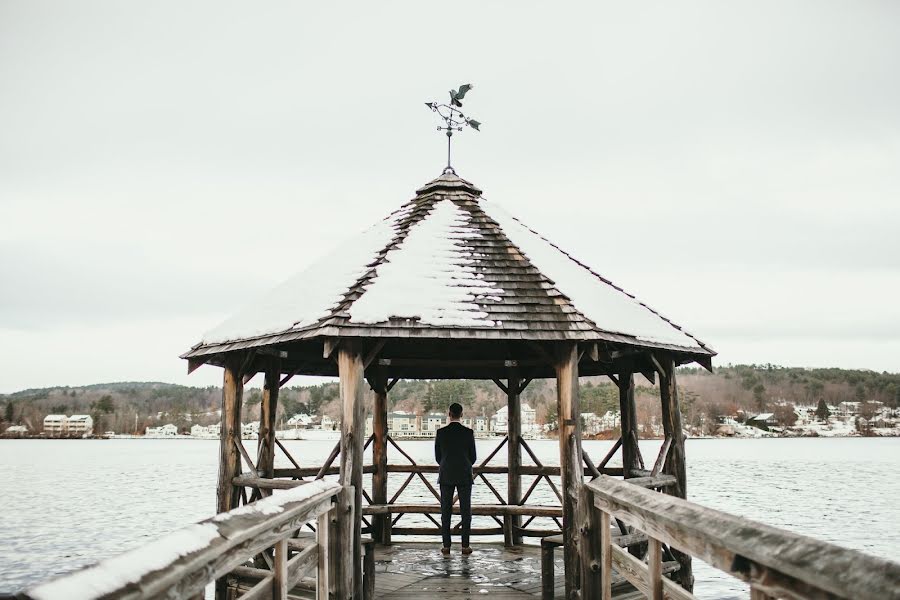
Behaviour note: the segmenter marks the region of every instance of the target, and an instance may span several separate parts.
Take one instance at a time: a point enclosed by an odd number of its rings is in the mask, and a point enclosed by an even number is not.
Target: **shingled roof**
[[[714,355],[709,347],[504,211],[500,206],[481,197],[481,189],[453,174],[445,174],[417,190],[416,196],[402,207],[210,331],[184,357],[194,357],[287,342],[332,337],[603,341],[645,348],[658,348],[694,355]]]

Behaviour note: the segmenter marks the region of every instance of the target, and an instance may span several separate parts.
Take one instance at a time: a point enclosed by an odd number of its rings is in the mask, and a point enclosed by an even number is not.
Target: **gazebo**
[[[387,394],[398,379],[493,379],[507,394],[509,415],[506,506],[522,504],[520,393],[532,378],[555,378],[558,404],[562,528],[566,593],[579,585],[579,501],[584,475],[613,474],[627,478],[662,473],[675,478],[667,493],[686,497],[684,441],[675,377],[676,366],[695,362],[711,370],[712,349],[485,198],[473,184],[448,171],[417,190],[416,196],[390,215],[203,336],[203,340],[184,354],[191,372],[203,364],[222,366],[224,374],[217,510],[222,513],[297,481],[307,471],[274,468],[275,417],[279,388],[295,375],[339,376],[342,412],[340,445],[318,475],[326,473],[335,460],[341,483],[354,488],[334,528],[346,554],[354,553],[346,577],[353,589],[338,590],[338,598],[361,598],[361,539],[363,514],[364,384],[374,390],[373,451],[371,504],[387,505],[388,447]],[[608,376],[619,388],[622,434],[612,450],[622,449],[622,469],[606,467],[611,454],[597,464],[582,452],[578,387],[580,376]],[[665,440],[654,467],[646,469],[639,450],[634,385],[636,373],[659,383]],[[254,462],[240,443],[243,384],[256,373],[264,373],[258,454]],[[522,512],[508,511],[502,514],[504,539],[510,546],[523,542]],[[372,514],[370,532],[377,543],[390,543],[391,514]],[[692,587],[690,557],[671,550],[681,567],[675,578],[686,588]],[[242,472],[242,457],[251,471]]]

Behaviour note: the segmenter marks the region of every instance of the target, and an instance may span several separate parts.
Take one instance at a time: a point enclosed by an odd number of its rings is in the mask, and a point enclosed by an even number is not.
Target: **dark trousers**
[[[461,525],[462,531],[461,535],[463,548],[469,546],[472,516],[471,511],[471,484],[440,484],[441,500],[441,517],[443,546],[449,548],[451,544],[451,521],[454,491],[458,492],[461,517]]]

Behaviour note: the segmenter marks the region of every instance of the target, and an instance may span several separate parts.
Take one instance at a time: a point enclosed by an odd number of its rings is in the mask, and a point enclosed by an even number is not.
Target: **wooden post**
[[[578,345],[569,341],[558,346],[556,367],[557,383],[557,402],[559,425],[560,469],[562,492],[565,583],[566,598],[571,598],[580,581],[580,560],[578,554],[578,543],[579,539],[577,510],[580,488],[583,484],[583,461],[581,447],[580,408],[578,392]]]
[[[649,538],[648,543],[648,573],[649,577],[648,584],[648,598],[652,600],[663,600],[662,561],[661,545],[659,541],[653,538]]]
[[[331,565],[335,561],[331,553],[335,537],[336,509],[332,509],[318,517],[316,531],[318,551],[317,580],[317,598],[321,600],[330,600],[334,591],[334,571]]]
[[[274,550],[274,563],[273,592],[272,596],[273,600],[288,600],[288,578],[289,576],[287,571],[288,551],[287,538],[279,540],[275,545]]]
[[[601,593],[598,597],[602,600],[611,600],[612,559],[611,534],[611,519],[609,513],[600,512],[600,546],[601,552],[600,567],[601,571],[600,578],[600,585]]]
[[[387,491],[388,475],[387,471],[388,457],[387,388],[387,378],[380,368],[374,379],[372,388],[375,394],[373,413],[373,454],[374,472],[372,476],[372,499],[374,504],[387,504]],[[391,542],[391,514],[372,515],[373,539],[378,543],[388,546]]]
[[[233,485],[233,480],[241,471],[241,458],[235,442],[241,437],[241,413],[243,386],[242,377],[240,371],[241,355],[225,357],[222,399],[222,419],[220,433],[220,447],[219,470],[217,488],[217,512],[222,513],[237,507],[240,499],[240,490]],[[228,590],[226,578],[222,577],[216,581],[216,600],[225,600]]]
[[[275,450],[276,416],[280,379],[280,360],[272,358],[265,372],[265,378],[260,407],[260,415],[258,439],[257,468],[258,476],[266,478],[274,478],[274,458]]]
[[[592,493],[588,487],[582,486],[580,490],[579,504],[578,508],[580,517],[580,535],[581,585],[581,598],[586,599],[600,598],[602,593],[602,544],[604,539],[609,540],[610,536],[610,528],[608,518],[606,522],[606,531],[602,530],[602,520],[598,510],[594,507]]]
[[[659,380],[663,428],[667,438],[671,438],[671,444],[663,469],[663,473],[675,476],[677,484],[666,488],[667,493],[687,499],[685,452],[685,442],[677,391],[674,359],[670,356],[658,355],[657,359],[662,368]],[[693,590],[694,578],[692,572],[691,556],[672,548],[671,552],[680,565],[679,571],[674,574],[674,579],[684,588],[689,591]]]
[[[620,424],[622,443],[622,457],[624,478],[632,477],[630,471],[639,467],[637,456],[638,430],[636,407],[634,392],[634,377],[632,373],[624,371],[619,374]]]
[[[362,559],[361,536],[363,451],[365,433],[364,426],[364,365],[360,345],[357,341],[344,340],[338,350],[338,369],[340,380],[340,393],[342,409],[340,451],[340,484],[352,487],[353,495],[349,500],[351,511],[338,510],[338,536],[342,545],[346,540],[351,547],[338,548],[338,554],[351,560],[349,566],[352,573],[352,589],[342,589],[341,580],[346,578],[338,578],[337,600],[362,599]]]
[[[521,410],[520,391],[521,381],[515,370],[511,370],[507,382],[508,434],[508,478],[507,501],[508,505],[517,505],[521,503],[522,490],[520,469],[521,465]],[[520,515],[504,515],[504,542],[507,547],[522,544],[523,538],[519,531],[522,521]]]

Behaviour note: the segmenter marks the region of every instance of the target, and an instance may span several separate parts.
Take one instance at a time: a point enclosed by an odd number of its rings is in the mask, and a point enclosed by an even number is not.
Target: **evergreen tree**
[[[816,416],[821,420],[827,422],[828,418],[830,415],[830,411],[825,403],[824,399],[820,398],[818,402],[816,412]]]

